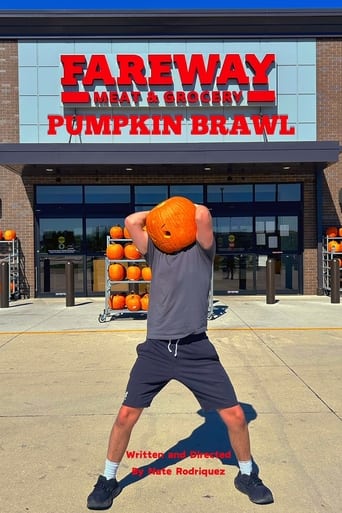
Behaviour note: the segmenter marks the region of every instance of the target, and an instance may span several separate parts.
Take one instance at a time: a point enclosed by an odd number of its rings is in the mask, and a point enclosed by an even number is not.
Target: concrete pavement
[[[127,455],[121,464],[118,477],[125,487],[110,511],[129,513],[243,513],[260,511],[263,507],[275,513],[336,513],[341,510],[342,396],[342,304],[331,304],[328,297],[279,296],[276,305],[267,305],[264,297],[238,297],[215,298],[213,319],[208,322],[208,333],[230,375],[248,418],[254,457],[260,469],[260,476],[274,491],[275,503],[267,506],[254,505],[234,488],[233,481],[237,471],[222,424],[215,413],[203,415],[191,393],[176,382],[171,382],[145,411],[133,432]],[[146,323],[145,316],[135,319],[127,316],[98,322],[105,306],[102,298],[76,298],[75,306],[67,307],[63,298],[19,300],[0,310],[0,448],[1,462],[0,471],[1,513],[86,513],[86,498],[103,467],[109,431],[123,396],[129,370],[135,358],[135,346],[144,338]],[[219,451],[219,457],[207,458],[202,454]]]

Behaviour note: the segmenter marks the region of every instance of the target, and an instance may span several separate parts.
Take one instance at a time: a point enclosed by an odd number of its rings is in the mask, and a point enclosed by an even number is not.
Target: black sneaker
[[[251,475],[242,474],[239,472],[234,481],[235,487],[241,492],[247,495],[252,502],[258,504],[268,504],[274,502],[273,496],[271,490],[266,487],[256,473],[251,473]]]
[[[100,475],[92,493],[88,496],[87,503],[88,509],[95,510],[104,510],[109,508],[112,506],[113,500],[122,490],[115,479],[107,480],[104,476]]]

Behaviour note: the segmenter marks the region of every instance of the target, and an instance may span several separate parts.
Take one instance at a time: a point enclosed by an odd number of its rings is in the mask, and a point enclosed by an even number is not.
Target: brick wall
[[[14,143],[19,142],[19,121],[18,90],[18,46],[16,41],[0,41],[0,110],[1,114],[0,119],[0,142],[5,143]]]
[[[17,233],[21,255],[21,274],[20,279],[22,296],[34,296],[34,256],[33,233],[32,197],[30,187],[26,188],[21,177],[5,168],[0,166],[0,196],[2,207],[0,222],[0,229],[3,230],[11,228],[15,229]],[[18,46],[16,41],[0,41],[0,143],[19,143],[18,70]]]
[[[342,39],[337,40],[333,39],[329,40],[325,39],[317,42],[317,114],[318,132],[317,136],[318,140],[337,140],[342,147]],[[342,154],[339,162],[328,167],[324,173],[323,196],[323,218],[324,226],[335,225],[342,226],[342,220],[341,209],[338,198],[339,190],[342,189]]]

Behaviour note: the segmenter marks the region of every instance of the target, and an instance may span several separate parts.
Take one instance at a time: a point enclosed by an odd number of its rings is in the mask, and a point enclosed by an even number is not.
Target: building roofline
[[[342,9],[326,9],[232,10],[226,9],[202,10],[139,10],[135,11],[119,10],[48,10],[36,11],[30,10],[0,11],[0,39],[55,38],[71,37],[78,38],[145,38],[186,37],[190,38],[217,37],[233,38],[270,37],[274,38],[287,37],[342,37]]]

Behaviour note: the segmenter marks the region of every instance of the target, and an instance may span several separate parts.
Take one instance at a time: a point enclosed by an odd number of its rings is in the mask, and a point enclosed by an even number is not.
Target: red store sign
[[[248,104],[263,103],[274,104],[276,99],[275,91],[269,89],[268,73],[275,65],[275,54],[266,54],[261,60],[254,54],[246,54],[243,58],[238,54],[226,54],[222,60],[220,54],[210,54],[206,62],[202,54],[193,54],[188,58],[183,54],[149,54],[146,63],[140,55],[130,54],[116,55],[116,63],[118,67],[117,77],[112,74],[110,63],[106,55],[100,54],[91,55],[88,62],[84,54],[76,55],[60,55],[64,73],[60,83],[64,89],[61,98],[63,104],[89,104],[92,99],[92,92],[95,103],[101,103],[104,98],[111,99],[110,92],[108,96],[88,90],[98,85],[102,85],[108,88],[117,88],[113,95],[114,103],[138,103],[142,98],[142,89],[146,92],[147,103],[158,103],[159,95],[155,90],[165,87],[163,97],[166,104],[179,103],[188,103],[193,104],[199,101],[208,104],[210,100],[214,103],[231,103],[233,99],[238,103],[245,90]],[[196,80],[200,85],[203,94],[188,89],[195,86]],[[233,82],[237,88],[233,93],[227,91],[228,85]],[[175,83],[181,83],[183,90],[174,92]],[[117,91],[128,87],[133,89],[128,92],[124,90],[121,94]],[[82,83],[83,90],[78,89]],[[132,87],[138,88],[135,92]],[[72,92],[66,89],[73,88]],[[248,70],[252,76],[248,76]]]
[[[63,72],[61,79],[61,101],[64,108],[96,108],[94,114],[82,114],[68,115],[52,114],[48,116],[49,127],[48,134],[52,136],[63,126],[69,135],[181,135],[185,123],[190,123],[189,135],[238,135],[265,134],[294,135],[295,128],[288,126],[288,119],[286,115],[256,115],[247,117],[243,114],[217,115],[210,114],[210,107],[244,107],[269,106],[276,107],[276,91],[270,86],[269,75],[276,65],[275,53],[267,53],[261,59],[254,53],[241,54],[233,53],[222,55],[214,53],[205,57],[201,54],[149,54],[145,60],[140,54],[117,54],[112,57],[102,54],[94,54],[87,58],[85,54],[65,54],[60,56]],[[204,110],[202,115],[191,113],[186,118],[178,112],[173,115],[163,113],[163,107],[200,107]],[[133,114],[122,113],[122,107],[160,107],[159,114]],[[103,107],[111,107],[114,111],[113,115],[103,114]]]

